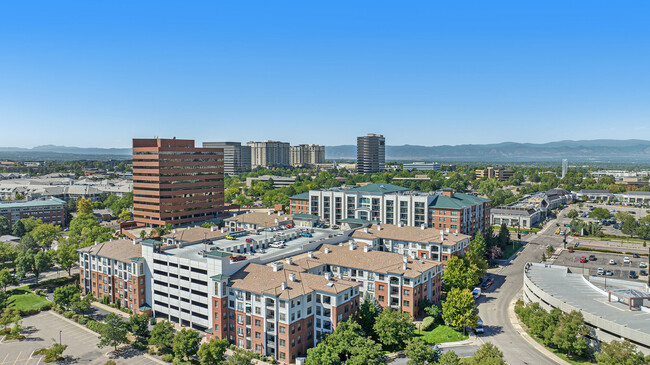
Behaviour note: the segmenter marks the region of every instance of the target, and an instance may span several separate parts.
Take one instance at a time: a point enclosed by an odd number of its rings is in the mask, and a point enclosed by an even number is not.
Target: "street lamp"
[[[60,330],[59,333],[60,337],[59,335],[60,339],[59,344],[62,345],[62,330]]]

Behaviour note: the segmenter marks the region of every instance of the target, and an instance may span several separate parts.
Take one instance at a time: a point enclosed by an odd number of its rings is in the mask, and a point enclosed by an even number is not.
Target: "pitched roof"
[[[367,185],[353,188],[348,191],[355,192],[374,193],[383,194],[387,194],[396,192],[410,190],[406,188],[386,183],[375,183]]]
[[[324,276],[306,273],[301,270],[293,270],[290,266],[280,270],[276,271],[270,266],[252,263],[250,263],[230,277],[231,288],[244,290],[256,293],[268,294],[283,299],[290,299],[316,291],[326,292],[335,294],[350,288],[362,285],[354,281],[333,278],[328,281]],[[287,289],[282,290],[282,282],[287,282]],[[290,280],[291,273],[295,274],[295,281]]]
[[[79,249],[78,251],[84,252],[88,252],[93,255],[109,258],[124,262],[131,262],[131,258],[142,257],[142,244],[138,242],[135,245],[132,240],[126,240],[120,239],[118,240],[110,241]]]
[[[429,207],[437,208],[450,209],[461,209],[478,204],[491,201],[490,199],[483,198],[476,196],[468,194],[462,193],[455,193],[453,197],[446,196],[442,195],[436,195],[432,201],[429,205]]]
[[[34,200],[29,201],[25,200],[4,201],[0,201],[0,209],[18,208],[29,207],[48,207],[54,205],[58,205],[65,206],[66,202],[60,199],[56,198],[48,198],[50,199]]]
[[[190,242],[198,242],[205,239],[214,239],[224,237],[228,234],[224,233],[218,230],[212,231],[211,229],[202,227],[190,227],[185,229],[179,228],[174,232],[165,235],[161,238],[169,238],[173,239],[177,241]]]
[[[437,261],[422,259],[408,259],[406,271],[403,267],[403,255],[396,253],[387,252],[372,250],[364,252],[363,248],[356,248],[350,251],[349,246],[342,246],[322,245],[320,249],[313,252],[313,257],[311,258],[306,254],[294,257],[293,263],[304,270],[310,269],[323,265],[332,265],[345,267],[385,274],[389,273],[402,275],[405,277],[414,278],[421,275],[426,271],[441,265],[441,263]],[[331,252],[325,253],[327,247]]]
[[[374,224],[366,228],[368,233],[365,228],[358,229],[353,232],[350,237],[364,239],[372,239],[376,238],[397,240],[410,242],[431,243],[441,243],[444,245],[453,245],[465,239],[471,239],[470,236],[463,234],[444,233],[444,241],[442,240],[440,230],[432,228],[421,229],[420,227],[408,226],[398,227],[400,226],[389,224],[384,224],[380,225]]]
[[[304,193],[297,194],[293,196],[292,195],[289,199],[307,200],[309,199],[309,194],[308,192],[304,192]]]
[[[225,219],[225,221],[233,221],[237,222],[255,224],[261,227],[273,227],[277,226],[283,222],[291,222],[293,216],[284,214],[283,215],[277,214],[268,214],[268,212],[250,212],[238,215]],[[278,220],[276,223],[276,219]]]

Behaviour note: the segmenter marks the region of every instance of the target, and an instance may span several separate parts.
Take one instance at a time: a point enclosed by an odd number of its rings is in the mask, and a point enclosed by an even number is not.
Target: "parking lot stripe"
[[[21,354],[22,354],[22,350],[21,352],[20,351],[16,359],[13,364],[15,365],[18,360],[19,360]]]

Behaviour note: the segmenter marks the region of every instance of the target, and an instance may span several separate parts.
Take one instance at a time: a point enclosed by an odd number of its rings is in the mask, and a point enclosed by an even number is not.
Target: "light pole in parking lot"
[[[59,344],[62,345],[62,330],[59,331],[60,339]]]

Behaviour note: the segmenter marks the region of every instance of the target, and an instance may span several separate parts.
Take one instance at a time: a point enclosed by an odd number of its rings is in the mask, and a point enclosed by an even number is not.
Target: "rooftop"
[[[180,228],[169,234],[164,235],[162,238],[167,239],[173,239],[177,241],[190,242],[198,242],[205,239],[209,239],[210,240],[218,238],[224,237],[228,234],[222,232],[218,230],[213,230],[209,228],[199,227],[189,227],[187,228]]]
[[[267,294],[283,299],[290,299],[307,294],[314,291],[326,292],[335,294],[351,288],[360,286],[362,284],[352,281],[334,278],[327,280],[324,276],[306,273],[298,270],[294,270],[286,268],[276,271],[270,266],[251,263],[231,276],[230,280],[232,288],[258,293]],[[295,274],[295,281],[290,281],[290,274]],[[286,282],[287,288],[282,290],[282,282]]]
[[[461,193],[456,192],[453,197],[445,196],[440,194],[435,196],[429,205],[429,207],[433,208],[460,209],[490,201],[489,199],[483,198],[469,194]]]
[[[377,238],[386,239],[390,239],[404,241],[428,243],[442,243],[445,245],[453,245],[465,239],[472,239],[467,235],[458,233],[456,234],[444,232],[444,242],[441,238],[442,235],[440,230],[432,228],[427,228],[423,229],[419,227],[407,226],[400,227],[396,225],[388,224],[373,224],[367,228],[367,233],[365,228],[358,229],[353,232],[350,237],[354,238],[371,239]]]
[[[225,219],[225,221],[233,221],[243,223],[247,223],[254,224],[260,227],[274,227],[278,225],[283,222],[288,222],[292,220],[292,216],[284,214],[270,214],[267,212],[250,212],[241,214]]]
[[[353,188],[348,191],[357,192],[370,193],[387,194],[396,192],[410,190],[406,188],[386,183],[375,183],[367,185]]]
[[[309,198],[309,194],[308,192],[304,192],[290,197],[290,199],[308,200]]]
[[[55,198],[49,198],[51,199],[31,200],[28,201],[26,200],[0,201],[0,209],[8,209],[30,207],[30,208],[37,207],[44,207],[54,205],[66,205],[65,201]]]
[[[78,251],[84,252],[88,252],[93,255],[109,258],[124,262],[131,262],[131,258],[142,257],[142,247],[141,243],[135,243],[131,240],[126,240],[120,239],[116,240],[110,241],[79,249]]]
[[[404,256],[400,254],[380,251],[370,250],[366,252],[360,247],[350,250],[348,245],[340,246],[324,245],[318,250],[313,252],[313,256],[311,259],[306,253],[293,258],[293,263],[304,270],[305,270],[328,264],[370,271],[385,274],[391,273],[401,275],[410,278],[414,278],[421,275],[426,271],[442,264],[437,261],[421,259],[408,259],[406,271],[403,267],[403,260]],[[326,247],[331,252],[325,253]]]

